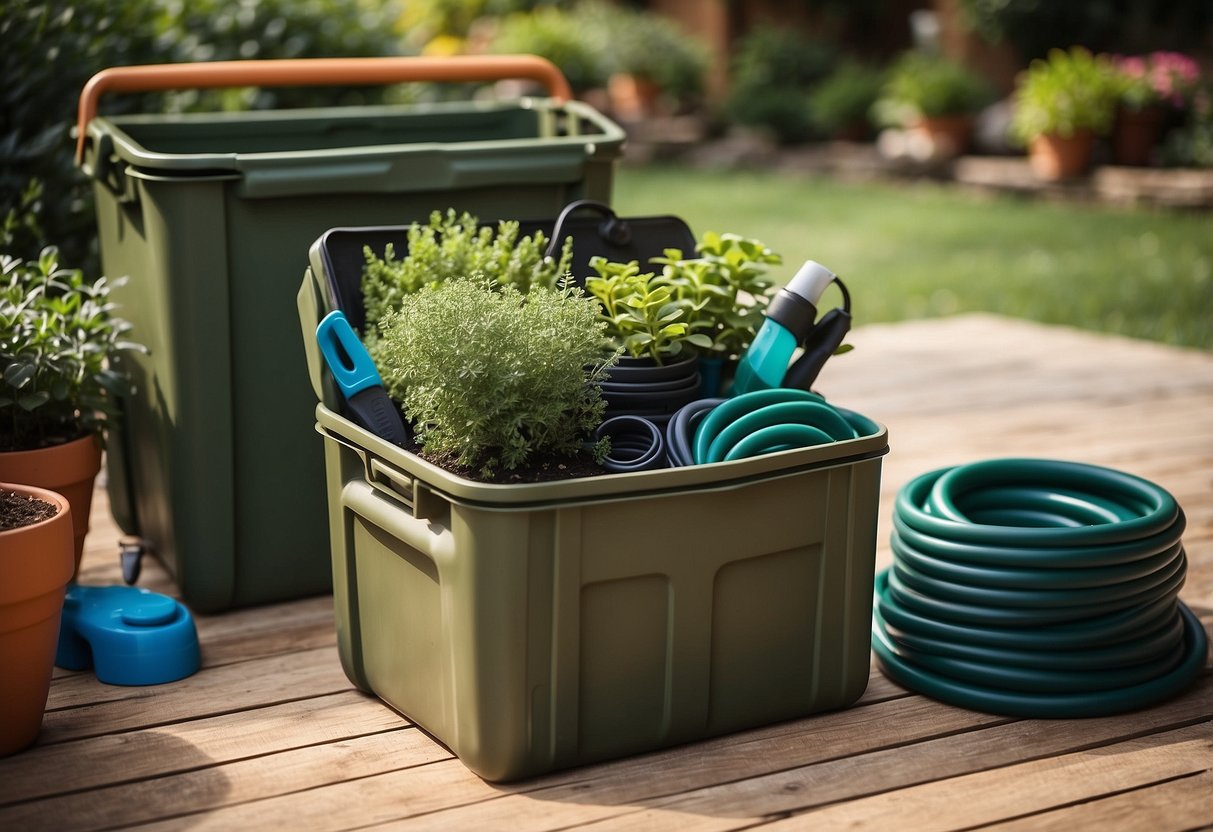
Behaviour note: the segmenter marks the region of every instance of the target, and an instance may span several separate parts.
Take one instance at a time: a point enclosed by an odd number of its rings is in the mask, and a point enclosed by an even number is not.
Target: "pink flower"
[[[1144,59],[1140,57],[1134,56],[1132,57],[1122,57],[1117,59],[1118,66],[1121,71],[1132,78],[1139,78],[1146,74],[1146,63]]]

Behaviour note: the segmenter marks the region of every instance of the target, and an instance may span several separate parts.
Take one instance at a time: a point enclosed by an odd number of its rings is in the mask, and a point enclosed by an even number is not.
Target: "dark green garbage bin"
[[[623,131],[586,105],[567,100],[567,86],[553,66],[536,58],[513,56],[502,59],[373,59],[226,63],[108,70],[90,81],[81,102],[80,167],[94,179],[103,271],[131,278],[116,298],[150,355],[124,359],[139,389],[125,401],[124,428],[109,439],[110,504],[123,531],[142,536],[174,576],[185,598],[198,610],[214,610],[322,593],[331,587],[323,458],[313,428],[314,397],[299,356],[299,331],[292,305],[311,242],[333,225],[405,224],[447,207],[471,211],[483,219],[552,217],[570,200],[586,197],[608,202]],[[546,83],[553,97],[502,102],[224,114],[92,117],[99,92],[247,84],[370,83],[421,79],[458,80],[530,77]]]

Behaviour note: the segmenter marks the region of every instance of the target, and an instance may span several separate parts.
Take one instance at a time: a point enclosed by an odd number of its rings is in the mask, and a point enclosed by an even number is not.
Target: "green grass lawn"
[[[671,213],[683,217],[697,235],[706,230],[729,231],[761,239],[785,258],[778,276],[786,280],[804,259],[816,259],[843,276],[852,292],[856,324],[945,315],[967,311],[985,311],[1213,350],[1213,215],[1138,211],[1007,198],[979,197],[934,184],[848,184],[776,172],[708,171],[659,166],[621,169],[615,189],[615,208],[624,215]]]

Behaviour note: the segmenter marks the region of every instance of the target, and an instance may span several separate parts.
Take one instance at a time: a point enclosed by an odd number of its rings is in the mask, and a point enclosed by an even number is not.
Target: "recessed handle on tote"
[[[140,92],[179,89],[225,88],[249,86],[353,86],[425,81],[458,82],[500,80],[513,78],[533,80],[543,84],[552,97],[562,102],[572,98],[571,88],[559,69],[548,60],[533,55],[498,55],[488,56],[337,58],[226,61],[115,67],[98,72],[83,86],[78,109],[77,164],[82,161],[87,128],[97,111],[97,101],[106,92]]]

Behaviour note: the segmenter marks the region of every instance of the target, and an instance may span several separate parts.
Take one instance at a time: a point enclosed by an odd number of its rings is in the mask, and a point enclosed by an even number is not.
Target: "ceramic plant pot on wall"
[[[613,73],[608,80],[608,92],[612,113],[621,121],[639,121],[657,115],[661,94],[661,88],[650,79],[628,73]]]
[[[1094,143],[1094,133],[1089,130],[1080,130],[1067,137],[1056,134],[1043,134],[1032,139],[1030,146],[1029,160],[1032,170],[1038,178],[1048,181],[1056,181],[1075,178],[1085,173],[1090,164]]]
[[[962,155],[968,151],[972,141],[974,118],[968,114],[921,117],[908,128],[913,132],[925,137],[929,141],[935,157],[950,158]]]
[[[90,510],[95,478],[100,469],[101,449],[98,436],[91,434],[73,441],[36,450],[0,452],[0,481],[19,483],[57,492],[68,499],[72,508],[75,568],[79,566],[85,537],[89,527]]]
[[[66,587],[74,571],[72,514],[69,501],[60,494],[40,488],[0,482],[0,492],[12,492],[37,498],[56,507],[57,511],[53,517],[25,526],[0,532],[0,756],[11,754],[28,746],[35,740],[40,729],[52,674]]]
[[[1114,161],[1119,165],[1136,166],[1145,166],[1150,164],[1152,152],[1159,140],[1166,114],[1160,106],[1155,105],[1138,110],[1122,106],[1118,113],[1112,136],[1112,148]]]

